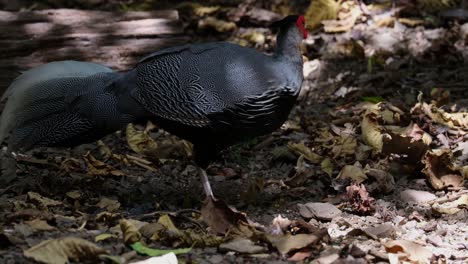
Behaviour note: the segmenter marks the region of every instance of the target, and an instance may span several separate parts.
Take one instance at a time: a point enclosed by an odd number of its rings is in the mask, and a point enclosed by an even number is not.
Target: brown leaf
[[[236,211],[232,209],[223,201],[218,199],[214,200],[209,197],[208,196],[205,200],[201,210],[202,217],[205,222],[210,226],[213,232],[220,234],[224,234],[230,229],[239,225],[241,222],[248,223],[248,219],[247,219],[245,214]]]
[[[113,212],[119,209],[120,207],[120,202],[117,200],[112,199],[105,197],[104,197],[95,205],[98,206],[100,208],[105,209],[110,212]]]
[[[162,215],[158,220],[155,226],[151,227],[141,228],[142,232],[148,233],[149,232],[154,232],[151,236],[151,240],[162,242],[171,243],[172,247],[186,246],[209,247],[215,247],[222,243],[224,239],[223,237],[213,235],[209,234],[199,234],[191,230],[179,230],[174,224],[171,219],[169,215]]]
[[[107,254],[107,251],[101,248],[93,243],[83,239],[74,237],[66,237],[64,238],[53,239],[44,241],[24,251],[24,255],[29,258],[31,258],[38,262],[54,264],[65,264],[71,261],[78,262],[88,260],[97,260],[99,254]]]
[[[319,163],[322,159],[323,158],[319,155],[313,152],[310,148],[306,146],[304,142],[296,143],[294,143],[290,142],[289,144],[288,142],[288,147],[291,151],[300,156],[301,155],[305,156],[304,157],[304,158],[313,163]]]
[[[205,29],[210,28],[216,30],[216,31],[221,33],[225,32],[234,31],[237,27],[238,26],[234,23],[221,20],[214,17],[207,17],[198,21],[198,28],[201,29]]]
[[[84,156],[83,159],[85,160],[89,174],[97,176],[106,176],[110,175],[115,176],[123,176],[126,174],[121,171],[103,162],[98,160],[88,151]]]
[[[364,142],[368,145],[373,147],[377,152],[381,152],[383,147],[383,129],[380,125],[378,121],[380,117],[378,109],[378,106],[367,109],[363,117],[361,124],[362,135]]]
[[[50,231],[55,229],[55,228],[49,225],[46,221],[39,219],[34,219],[30,221],[25,221],[25,224],[29,225],[29,226],[35,230],[44,231]]]
[[[142,131],[136,130],[136,129],[133,124],[131,124],[131,123],[127,125],[126,132],[126,139],[128,144],[131,149],[137,153],[141,153],[150,151],[154,150],[158,148],[158,144],[151,138],[147,131]]]
[[[219,249],[223,252],[227,252],[230,251],[247,254],[256,254],[260,253],[267,252],[267,248],[257,245],[252,241],[250,239],[242,238],[237,238],[233,240],[223,244],[219,245]]]
[[[49,206],[57,206],[62,204],[62,202],[58,201],[45,197],[44,197],[37,193],[33,192],[27,192],[28,200],[42,208],[45,208]]]
[[[340,172],[337,177],[337,179],[351,179],[353,182],[360,183],[368,179],[360,163],[358,162],[357,161],[355,165],[345,165]]]
[[[416,263],[428,263],[432,256],[432,252],[428,249],[422,246],[411,241],[405,240],[394,240],[383,244],[387,252],[394,253],[406,253],[406,255],[399,258],[399,261],[410,261]]]
[[[296,171],[293,177],[287,179],[283,182],[287,185],[293,187],[303,186],[309,177],[313,176],[314,172],[305,162],[304,160],[304,156],[301,155],[298,159],[297,162],[295,169]]]
[[[422,161],[425,167],[422,171],[429,179],[429,181],[434,189],[439,190],[449,187],[464,187],[464,178],[460,169],[455,169],[452,160],[452,153],[449,149],[436,152],[432,151],[427,152]]]
[[[311,3],[307,10],[305,15],[307,23],[307,29],[314,29],[319,27],[322,21],[328,19],[334,19],[337,17],[339,9],[340,9],[340,5],[337,1],[333,0],[317,0],[315,1],[311,1]]]
[[[276,248],[283,256],[293,251],[303,249],[307,247],[320,241],[319,237],[313,234],[301,234],[293,235],[289,234],[283,235],[272,235],[266,234],[266,238],[270,244]]]
[[[468,130],[468,112],[452,113],[446,113],[443,109],[439,108],[434,105],[421,102],[415,105],[411,111],[413,114],[417,109],[421,111],[435,122],[441,124],[445,125],[451,128],[464,130]]]
[[[120,227],[123,234],[124,242],[126,245],[130,245],[140,241],[142,236],[135,225],[132,224],[129,220],[123,219],[120,222]]]
[[[462,208],[468,208],[468,195],[466,194],[461,196],[461,197],[454,201],[443,204],[435,203],[432,205],[432,209],[437,212],[443,214],[455,214],[462,210]]]

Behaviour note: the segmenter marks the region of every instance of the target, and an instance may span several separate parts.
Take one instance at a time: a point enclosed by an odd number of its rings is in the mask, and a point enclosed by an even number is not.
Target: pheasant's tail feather
[[[12,137],[10,146],[19,146],[22,148],[28,148],[40,141],[43,136],[51,132],[64,134],[71,133],[80,133],[80,126],[69,131],[59,123],[67,122],[71,119],[61,119],[73,103],[73,99],[78,98],[83,94],[88,93],[90,88],[95,84],[103,86],[108,78],[105,78],[106,74],[99,75],[99,73],[108,73],[113,71],[105,66],[92,63],[72,61],[62,61],[45,64],[27,71],[20,75],[9,87],[2,97],[1,101],[6,101],[0,120],[0,143],[2,143],[10,132],[14,130],[18,132],[17,136]],[[86,82],[84,78],[97,75],[97,77]],[[89,124],[83,124],[83,128],[89,126]],[[75,117],[77,113],[70,113]],[[48,135],[47,138],[53,138]]]

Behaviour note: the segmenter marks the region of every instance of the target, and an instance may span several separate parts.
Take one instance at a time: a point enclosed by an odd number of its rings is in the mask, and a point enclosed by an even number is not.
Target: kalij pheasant
[[[213,197],[205,169],[219,151],[242,140],[269,133],[280,127],[286,120],[298,96],[303,79],[302,70],[303,65],[300,44],[307,35],[304,16],[289,16],[273,24],[278,27],[277,46],[273,55],[266,55],[255,50],[224,42],[179,46],[161,50],[144,58],[129,72],[117,73],[104,66],[92,63],[71,61],[52,62],[32,69],[24,73],[13,82],[1,99],[7,101],[0,121],[0,142],[7,141],[9,151],[26,150],[36,146],[52,146],[69,147],[97,140],[106,135],[122,128],[129,123],[150,120],[169,132],[194,144],[195,163],[199,166],[205,192],[208,196]]]

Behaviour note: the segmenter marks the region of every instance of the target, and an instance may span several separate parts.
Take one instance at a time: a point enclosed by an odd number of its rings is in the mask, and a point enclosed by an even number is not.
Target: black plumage
[[[96,140],[107,134],[124,127],[127,123],[150,120],[169,132],[193,143],[195,152],[195,161],[202,169],[206,168],[219,151],[238,142],[274,131],[285,122],[298,96],[302,82],[302,57],[299,46],[306,34],[303,16],[289,16],[275,24],[279,29],[275,54],[267,55],[252,49],[225,42],[189,45],[165,49],[145,57],[131,70],[125,73],[116,73],[99,65],[76,62],[65,62],[70,69],[63,69],[60,63],[41,66],[36,71],[20,77],[7,91],[13,99],[8,99],[0,127],[0,142],[10,132],[9,146],[11,150],[31,148],[35,146],[72,146]],[[33,76],[35,74],[49,75],[49,78]]]

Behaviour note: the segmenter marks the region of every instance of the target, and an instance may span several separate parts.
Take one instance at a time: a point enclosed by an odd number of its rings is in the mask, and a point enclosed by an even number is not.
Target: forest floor
[[[204,203],[204,193],[195,167],[190,158],[190,146],[152,125],[127,127],[126,131],[114,133],[95,143],[68,149],[40,148],[18,157],[16,176],[0,189],[0,263],[30,263],[34,259],[49,263],[65,263],[66,258],[97,260],[118,263],[134,262],[162,252],[147,250],[184,248],[177,257],[180,263],[285,263],[295,261],[318,263],[428,263],[466,263],[468,259],[468,186],[465,180],[468,176],[468,65],[464,62],[468,51],[468,24],[450,22],[436,26],[411,26],[395,18],[386,25],[358,21],[349,29],[335,34],[314,30],[304,42],[304,84],[297,106],[280,130],[226,150],[208,170],[215,195],[245,214],[249,221],[235,213],[236,221],[225,215],[233,213],[224,208],[210,212],[217,219],[232,221],[227,234],[215,235],[213,231],[226,226],[203,222],[200,209]],[[275,36],[266,26],[275,16],[269,12],[254,17],[241,5],[224,9],[204,8],[189,16],[181,13],[187,33],[197,42],[225,39],[271,53]],[[209,17],[223,18],[211,23]],[[371,13],[360,16],[376,19]]]

